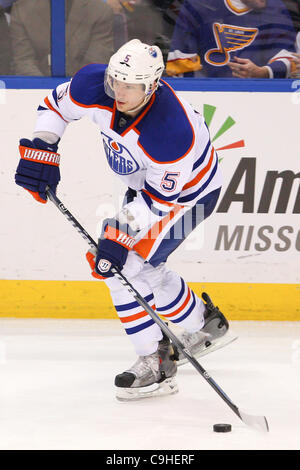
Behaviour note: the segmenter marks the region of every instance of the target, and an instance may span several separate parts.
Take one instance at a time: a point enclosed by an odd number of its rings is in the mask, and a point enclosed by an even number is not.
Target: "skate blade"
[[[208,346],[204,345],[202,350],[195,354],[194,355],[195,358],[199,358],[204,356],[224,347],[233,342],[239,337],[232,332],[231,333],[227,333],[225,336],[218,338],[214,341],[211,342]],[[184,358],[178,361],[177,362],[177,367],[178,367],[185,364],[189,362],[187,358],[185,356]]]
[[[178,387],[174,377],[165,379],[163,382],[153,384],[145,387],[133,388],[127,388],[117,387],[116,395],[116,399],[122,402],[135,401],[147,398],[155,397],[159,397],[167,395],[172,395],[178,393]]]

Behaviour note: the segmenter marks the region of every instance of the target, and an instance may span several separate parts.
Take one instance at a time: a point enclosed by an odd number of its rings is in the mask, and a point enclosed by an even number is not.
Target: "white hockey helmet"
[[[158,46],[151,46],[141,42],[139,39],[133,39],[121,47],[110,59],[105,76],[105,90],[108,95],[115,98],[112,84],[114,79],[125,83],[136,84],[142,84],[145,88],[145,96],[152,94],[153,90],[152,86],[154,82],[158,83],[164,69],[164,63],[162,53]]]

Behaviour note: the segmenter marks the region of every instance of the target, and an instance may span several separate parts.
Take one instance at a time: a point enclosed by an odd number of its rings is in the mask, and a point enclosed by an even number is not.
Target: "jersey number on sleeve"
[[[178,177],[180,176],[180,172],[168,172],[166,171],[163,177],[161,184],[161,188],[165,190],[166,191],[172,192],[173,191],[176,189],[177,183],[176,177]]]

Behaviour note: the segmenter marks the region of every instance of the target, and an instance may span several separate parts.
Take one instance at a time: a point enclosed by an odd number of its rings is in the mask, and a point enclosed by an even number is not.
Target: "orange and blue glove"
[[[128,226],[122,225],[122,229],[116,219],[107,219],[106,221],[104,230],[102,235],[98,242],[98,250],[89,250],[86,255],[86,257],[92,269],[92,276],[99,279],[105,279],[113,276],[112,269],[113,267],[117,267],[121,271],[127,260],[128,253],[132,248],[136,239],[128,233]]]
[[[19,149],[21,157],[16,171],[15,178],[16,184],[29,191],[36,200],[41,203],[46,203],[47,201],[46,188],[48,187],[55,192],[60,179],[60,169],[59,171],[60,156],[57,152],[58,146],[58,142],[55,144],[50,144],[38,138],[31,140],[25,138],[20,140],[20,144]]]

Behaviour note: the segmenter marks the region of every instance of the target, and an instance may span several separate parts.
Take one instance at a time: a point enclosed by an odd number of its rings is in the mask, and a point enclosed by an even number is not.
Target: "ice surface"
[[[179,367],[177,377],[180,393],[168,397],[152,398],[132,403],[121,403],[116,400],[113,385],[115,375],[129,367],[135,360],[134,351],[118,320],[42,320],[0,319],[0,449],[96,449],[121,450],[144,449],[193,450],[300,449],[300,322],[231,322],[232,329],[240,336],[237,341],[204,357],[199,361],[223,390],[240,409],[250,414],[267,416],[270,428],[270,433],[259,432],[245,425],[231,410],[190,364]],[[213,433],[213,423],[232,423],[232,432],[224,434]]]

